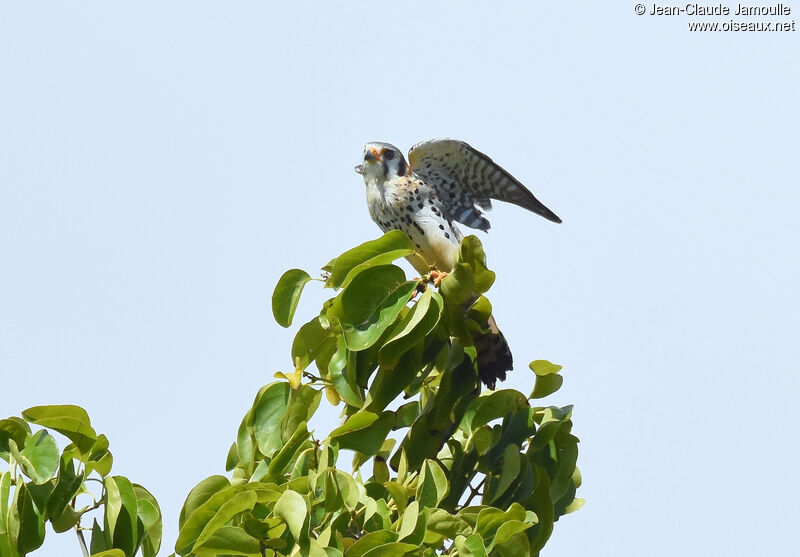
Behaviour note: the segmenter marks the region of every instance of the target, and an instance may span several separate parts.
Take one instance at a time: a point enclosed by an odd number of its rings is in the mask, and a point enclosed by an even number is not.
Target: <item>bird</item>
[[[365,145],[363,161],[354,168],[364,178],[369,215],[382,231],[401,230],[407,234],[417,250],[407,259],[422,276],[431,273],[439,280],[454,268],[463,234],[455,223],[486,232],[491,226],[483,211],[491,210],[491,200],[508,202],[529,210],[555,223],[562,223],[561,219],[537,199],[525,186],[486,155],[463,141],[452,139],[434,139],[418,143],[409,150],[408,162],[396,146],[383,142],[370,142]],[[514,368],[510,347],[491,316],[487,325],[488,333],[474,335],[479,378],[492,390],[498,380],[505,380],[507,372]]]

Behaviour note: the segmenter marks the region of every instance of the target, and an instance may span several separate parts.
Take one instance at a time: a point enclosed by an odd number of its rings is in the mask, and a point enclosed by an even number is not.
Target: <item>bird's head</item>
[[[371,142],[366,144],[364,151],[364,158],[362,164],[356,166],[354,170],[364,176],[365,182],[376,181],[380,182],[408,174],[408,166],[401,151],[391,144],[379,142]]]

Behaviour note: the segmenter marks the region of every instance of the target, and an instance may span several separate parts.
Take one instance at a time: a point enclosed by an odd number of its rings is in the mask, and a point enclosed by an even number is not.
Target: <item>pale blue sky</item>
[[[420,140],[443,136],[465,139],[510,170],[565,221],[557,226],[514,206],[496,206],[491,234],[481,236],[498,279],[490,298],[519,365],[505,386],[530,390],[529,360],[545,358],[564,365],[565,384],[554,403],[575,403],[575,432],[581,439],[584,509],[559,521],[544,555],[786,555],[796,545],[798,440],[798,300],[800,52],[798,33],[689,33],[689,17],[636,16],[633,2],[511,3],[438,2],[269,4],[265,2],[5,2],[0,3],[0,409],[3,418],[35,404],[76,403],[87,408],[97,429],[110,437],[116,471],[144,484],[159,498],[165,517],[165,549],[171,550],[182,500],[197,480],[224,471],[225,454],[258,387],[289,366],[290,332],[273,324],[268,300],[278,276],[290,266],[314,271],[342,250],[380,234],[366,212],[363,181],[352,170],[368,140],[388,141],[404,149]],[[73,535],[49,536],[39,555],[79,554]],[[316,313],[320,295],[312,292],[300,305],[298,323]],[[334,422],[337,413],[327,408],[318,428]]]

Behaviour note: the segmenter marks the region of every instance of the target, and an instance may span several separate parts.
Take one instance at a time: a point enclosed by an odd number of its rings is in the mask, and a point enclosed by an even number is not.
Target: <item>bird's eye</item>
[[[394,158],[395,154],[393,151],[389,150],[387,150],[384,154],[384,159],[389,160],[395,159]]]

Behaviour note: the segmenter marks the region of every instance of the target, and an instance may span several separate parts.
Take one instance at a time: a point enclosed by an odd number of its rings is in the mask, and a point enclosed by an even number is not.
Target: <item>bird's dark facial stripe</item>
[[[407,164],[405,160],[401,157],[399,161],[398,162],[398,173],[400,176],[404,176],[406,174],[407,170]]]
[[[393,160],[395,155],[394,151],[388,150],[386,150],[383,156],[387,160]]]

